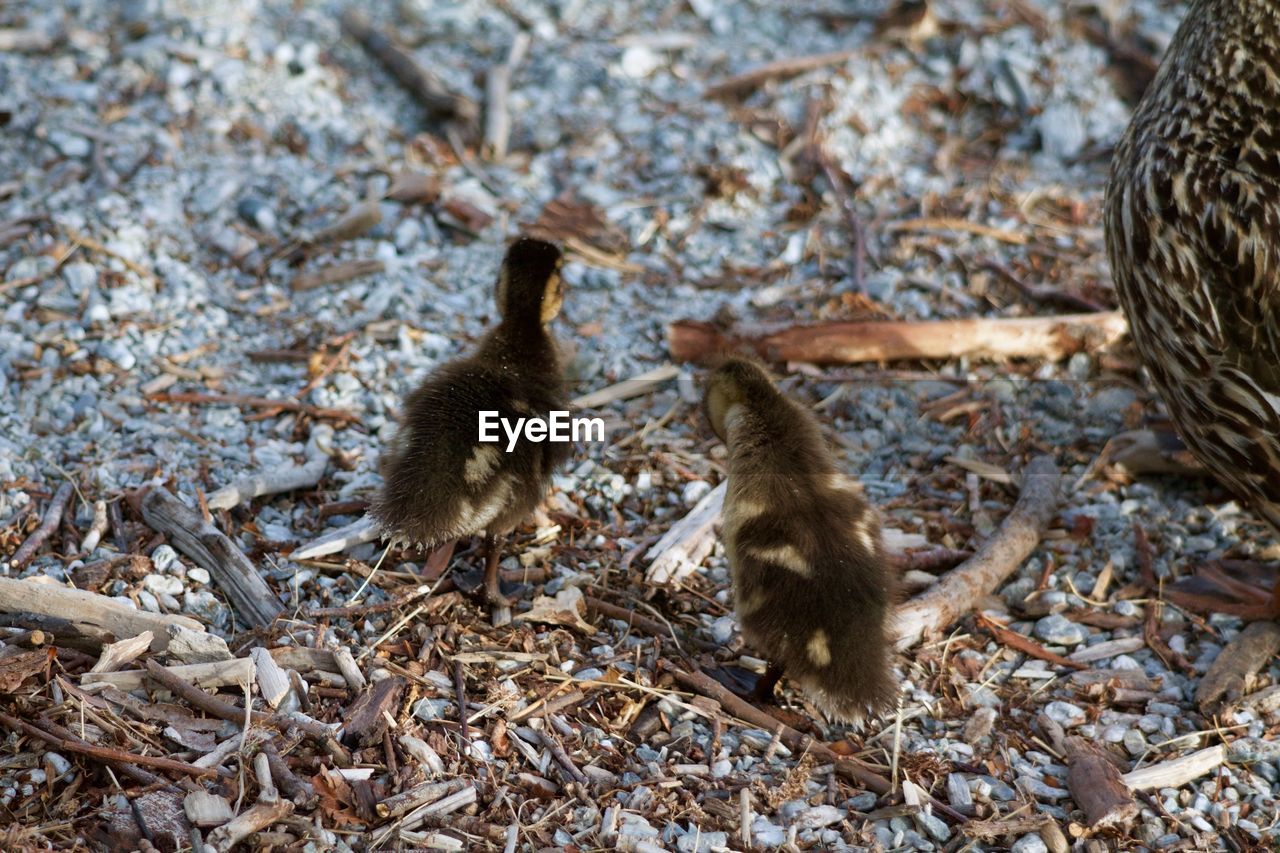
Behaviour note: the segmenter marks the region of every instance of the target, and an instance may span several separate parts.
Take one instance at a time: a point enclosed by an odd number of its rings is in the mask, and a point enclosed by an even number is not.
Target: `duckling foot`
[[[501,556],[501,548],[495,537],[486,537],[486,560],[483,593],[485,599],[492,608],[509,608],[514,604],[514,600],[504,595],[501,591],[500,585],[499,564]]]

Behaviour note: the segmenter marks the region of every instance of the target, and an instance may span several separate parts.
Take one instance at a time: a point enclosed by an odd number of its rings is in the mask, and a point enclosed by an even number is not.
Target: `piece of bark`
[[[382,261],[374,259],[353,259],[329,264],[313,270],[298,273],[292,280],[290,286],[292,290],[296,292],[312,290],[331,285],[343,283],[383,272],[386,266]]]
[[[769,80],[792,77],[805,72],[832,65],[842,64],[857,55],[858,51],[838,51],[827,53],[777,60],[725,79],[707,88],[704,93],[704,97],[711,99],[730,97],[742,98]]]
[[[1015,505],[994,535],[982,545],[972,558],[940,578],[938,583],[898,608],[894,618],[898,649],[910,648],[926,634],[943,630],[972,609],[1006,579],[1038,545],[1041,535],[1057,508],[1060,473],[1051,457],[1041,456],[1032,459],[1024,469],[1020,495]]]
[[[449,92],[439,78],[421,66],[409,52],[397,45],[386,35],[372,27],[364,15],[347,8],[340,16],[341,27],[357,41],[420,103],[434,120],[455,120],[467,128],[474,126],[479,114],[476,104],[466,97]]]
[[[302,646],[278,646],[270,649],[270,654],[282,668],[295,670],[302,673],[320,670],[337,675],[340,671],[336,662],[334,653],[327,649],[320,649]]]
[[[1095,352],[1120,340],[1127,332],[1127,323],[1119,311],[1084,314],[1018,318],[975,318],[958,320],[841,322],[794,326],[778,330],[744,328],[728,334],[710,323],[688,320],[675,321],[667,329],[668,349],[674,360],[699,362],[735,349],[748,348],[772,362],[851,363],[903,360],[948,360],[962,357],[994,361],[1024,357],[1058,360],[1080,351]]]
[[[215,662],[164,667],[171,675],[190,685],[208,689],[252,683],[255,675],[255,665],[250,657]],[[86,689],[96,684],[108,684],[122,691],[129,692],[145,686],[147,674],[145,670],[126,670],[114,672],[89,672],[81,676],[81,685]]]
[[[203,631],[193,631],[178,625],[170,625],[167,630],[169,637],[168,654],[185,664],[212,663],[234,659],[225,640],[215,634]]]
[[[256,682],[261,696],[274,710],[296,710],[297,701],[291,703],[287,701],[292,692],[291,682],[285,670],[279,666],[267,649],[260,647],[250,649],[250,655],[255,665]]]
[[[381,742],[388,725],[387,714],[394,714],[407,683],[401,676],[390,676],[370,685],[351,706],[346,716],[342,741],[349,747],[369,747]]]
[[[156,486],[147,492],[141,503],[142,518],[154,529],[168,535],[175,547],[210,572],[220,589],[225,593],[237,615],[250,627],[259,628],[269,625],[284,610],[281,602],[252,564],[232,540],[203,518],[199,512],[188,507],[165,489]]]
[[[187,794],[184,800],[184,810],[188,818],[193,825],[202,829],[220,826],[234,818],[234,813],[228,801],[224,798],[209,793],[203,789],[196,789]]]
[[[66,620],[87,637],[95,637],[105,644],[121,638],[130,638],[147,631],[152,633],[151,652],[164,652],[170,639],[166,630],[169,625],[179,625],[195,631],[204,631],[203,625],[188,617],[142,611],[96,593],[28,580],[0,579],[0,613],[27,614]]]
[[[66,505],[73,493],[73,485],[69,482],[64,482],[59,486],[45,511],[41,524],[37,527],[12,556],[7,566],[10,570],[23,568],[34,558],[39,549],[60,524]]]
[[[327,531],[320,536],[294,550],[289,556],[293,561],[306,560],[341,552],[358,545],[374,541],[380,538],[381,532],[375,520],[368,516],[364,516],[356,521],[342,527]]]
[[[1251,680],[1280,650],[1280,624],[1267,620],[1250,623],[1219,653],[1197,686],[1195,697],[1196,704],[1203,712],[1221,701],[1233,702],[1246,693]]]
[[[1095,744],[1080,737],[1071,736],[1065,740],[1065,754],[1068,767],[1067,787],[1075,801],[1085,813],[1089,829],[1121,828],[1137,816],[1138,807],[1131,791],[1124,782],[1118,769]]]
[[[243,840],[292,813],[294,805],[290,800],[278,799],[271,803],[259,803],[235,818],[209,833],[205,844],[218,853],[227,853]]]
[[[413,171],[401,171],[392,175],[390,183],[384,198],[404,204],[427,204],[436,201],[440,194],[440,181],[438,177],[426,173]]]
[[[116,671],[135,660],[150,649],[154,637],[151,631],[145,631],[133,637],[108,644],[104,646],[99,659],[90,670],[90,673],[104,673]]]
[[[673,525],[662,538],[649,549],[647,554],[652,561],[646,572],[646,583],[652,587],[673,583],[691,574],[711,551],[715,541],[715,526],[720,519],[728,481],[722,483],[702,498],[689,513]]]

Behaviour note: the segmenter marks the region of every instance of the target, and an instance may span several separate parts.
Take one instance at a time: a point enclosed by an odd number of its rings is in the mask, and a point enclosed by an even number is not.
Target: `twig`
[[[345,410],[312,406],[292,399],[280,399],[259,397],[247,395],[200,392],[176,392],[150,395],[148,399],[159,402],[212,405],[229,405],[246,408],[255,408],[278,412],[283,411],[290,411],[302,413],[316,419],[344,422],[359,421],[359,415]]]
[[[484,134],[482,153],[486,159],[497,162],[503,160],[506,156],[510,132],[510,114],[508,105],[511,77],[525,55],[531,40],[527,32],[520,31],[514,38],[506,60],[490,69],[486,82],[486,92]]]
[[[667,327],[668,348],[673,360],[698,362],[734,348],[749,348],[770,361],[793,361],[817,363],[852,363],[903,360],[946,360],[962,357],[989,360],[1030,357],[1058,360],[1079,351],[1094,351],[1112,345],[1127,333],[1127,323],[1119,311],[1086,314],[1006,318],[975,318],[955,320],[839,322],[794,326],[774,331],[746,328],[728,334],[710,323],[688,320],[675,321]]]
[[[323,475],[329,459],[325,449],[332,440],[333,432],[331,427],[321,424],[314,428],[306,449],[307,460],[303,465],[275,470],[268,473],[242,477],[208,495],[206,503],[210,510],[227,509],[261,496],[314,487]]]
[[[924,635],[944,629],[977,605],[981,598],[995,590],[1022,562],[1038,544],[1041,534],[1056,511],[1060,474],[1053,460],[1048,455],[1032,458],[1023,472],[1021,493],[1015,505],[998,530],[969,560],[939,579],[937,583],[899,608],[895,616],[898,648],[905,649],[919,641]]]
[[[63,482],[56,491],[46,510],[41,523],[13,555],[8,564],[10,569],[21,569],[31,561],[41,546],[58,527],[61,521],[65,507],[73,492],[72,482]]]
[[[1123,775],[1121,779],[1131,790],[1147,790],[1165,788],[1178,788],[1205,775],[1223,763],[1227,756],[1227,746],[1219,744],[1178,758],[1132,771]]]
[[[966,232],[978,236],[990,237],[999,241],[1015,245],[1025,245],[1027,239],[1025,235],[962,219],[942,217],[944,218],[922,218],[892,221],[885,224],[885,232],[938,230]]]
[[[596,391],[575,398],[569,402],[571,406],[584,409],[596,408],[617,400],[626,399],[656,390],[659,384],[677,376],[680,369],[674,365],[667,364]]]
[[[749,93],[771,79],[792,77],[805,72],[831,65],[843,64],[859,53],[856,51],[839,51],[815,55],[777,60],[751,70],[727,78],[707,88],[704,93],[704,97],[711,99],[730,97],[741,97]]]
[[[426,110],[434,120],[456,120],[467,126],[474,124],[478,116],[477,105],[466,97],[449,92],[436,76],[421,66],[411,54],[397,45],[386,35],[372,27],[361,13],[348,9],[340,17],[342,28],[362,45]]]
[[[374,259],[355,259],[346,261],[341,261],[307,272],[298,273],[291,282],[291,289],[296,292],[311,290],[330,285],[343,283],[383,272],[385,268],[384,262]]]
[[[79,545],[79,553],[88,554],[97,548],[102,536],[106,532],[108,525],[107,505],[105,500],[99,499],[94,502],[94,515],[89,529]]]
[[[145,785],[163,785],[176,790],[176,786],[172,786],[163,779],[137,766],[132,760],[132,754],[127,761],[113,761],[109,763],[124,774]],[[57,724],[46,717],[41,717],[40,724],[43,729],[69,742],[87,746],[93,746],[64,727]]]
[[[130,259],[110,249],[96,239],[69,228],[67,233],[72,242],[81,246],[88,250],[102,254],[117,260],[132,272],[141,277],[158,284],[160,283],[158,278],[154,273]]]
[[[235,818],[210,832],[206,844],[218,853],[226,853],[254,833],[267,827],[292,813],[294,808],[293,801],[278,799],[273,802],[260,802]]]
[[[152,528],[169,536],[175,547],[211,573],[215,581],[227,596],[238,616],[252,627],[259,628],[270,624],[283,610],[283,605],[258,571],[234,542],[201,516],[199,512],[188,507],[161,486],[149,489],[141,503],[141,512],[144,519]]]
[[[340,552],[364,543],[375,541],[380,538],[381,532],[379,526],[372,517],[366,515],[347,525],[327,531],[315,539],[295,549],[290,555],[290,559],[296,561],[307,560]]]
[[[215,771],[167,758],[132,753],[61,738],[34,725],[0,712],[0,721],[12,730],[21,731],[54,745],[57,749],[77,753],[92,758],[114,764],[123,763],[131,763],[200,778],[215,775]]]
[[[586,776],[575,764],[554,735],[550,732],[551,724],[548,716],[544,721],[543,729],[535,730],[541,742],[548,750],[556,761],[569,777],[580,784],[586,785],[589,781]]]
[[[1004,626],[982,614],[977,614],[976,621],[979,626],[993,635],[998,642],[1036,658],[1050,662],[1057,665],[1079,670],[1090,669],[1087,663],[1076,661],[1049,651],[1035,641]]]

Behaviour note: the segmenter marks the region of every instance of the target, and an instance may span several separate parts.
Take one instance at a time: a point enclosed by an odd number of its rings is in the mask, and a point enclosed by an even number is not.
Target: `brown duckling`
[[[892,707],[899,691],[893,674],[888,623],[895,598],[895,581],[881,542],[877,516],[862,495],[861,486],[840,471],[812,413],[779,393],[762,367],[748,361],[730,358],[711,374],[703,401],[711,426],[728,448],[728,479],[722,531],[732,572],[735,606],[745,640],[771,660],[768,674],[757,684],[757,698],[768,699],[781,673],[796,681],[829,719],[857,724]]]
[[[432,548],[444,545],[445,562],[456,540],[485,532],[486,558],[484,594],[494,607],[511,604],[500,592],[498,566],[501,551],[498,542],[534,511],[546,494],[553,471],[570,456],[571,443],[531,440],[523,436],[509,443],[499,430],[497,443],[480,441],[482,412],[493,412],[510,423],[529,417],[548,418],[552,411],[568,409],[556,343],[548,328],[562,305],[561,252],[553,244],[523,237],[508,247],[496,284],[496,300],[501,322],[488,331],[473,354],[441,365],[404,399],[399,430],[380,463],[385,484],[370,509],[388,537]]]

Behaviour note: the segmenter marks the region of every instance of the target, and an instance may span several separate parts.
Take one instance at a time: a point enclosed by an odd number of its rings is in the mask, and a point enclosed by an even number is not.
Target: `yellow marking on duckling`
[[[861,484],[842,474],[838,473],[833,473],[829,478],[827,484],[830,489],[843,492],[854,494],[859,496],[863,494],[863,488]]]
[[[764,504],[745,497],[730,497],[724,504],[724,520],[722,526],[726,536],[731,536],[746,523],[759,517],[765,513],[767,508]]]
[[[874,554],[877,550],[877,544],[871,529],[871,526],[865,515],[858,518],[854,525],[854,531],[855,535],[863,545],[869,553]]]
[[[807,653],[815,665],[822,667],[829,665],[832,660],[828,637],[824,630],[818,629],[812,635],[806,646]]]
[[[760,589],[748,594],[741,594],[736,597],[736,609],[740,615],[744,615],[754,612],[758,610],[767,603],[767,595]]]
[[[470,485],[477,485],[485,481],[497,465],[500,459],[500,452],[496,446],[491,444],[480,444],[475,447],[471,456],[466,462],[464,468],[464,481]]]
[[[461,535],[472,535],[486,529],[501,513],[511,498],[511,478],[506,478],[486,495],[482,497],[478,505],[473,505],[465,499],[459,501],[457,527]]]
[[[794,572],[804,577],[812,577],[812,569],[803,555],[794,545],[789,544],[765,548],[753,549],[749,550],[749,556],[755,559],[775,564]]]

